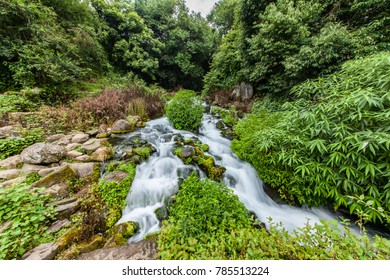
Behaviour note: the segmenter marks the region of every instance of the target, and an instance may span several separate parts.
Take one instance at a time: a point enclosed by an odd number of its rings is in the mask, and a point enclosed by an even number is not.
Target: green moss
[[[33,184],[33,186],[43,187],[47,188],[59,183],[69,183],[74,180],[75,180],[79,177],[78,176],[74,170],[70,167],[66,166],[54,172],[41,179]]]
[[[130,222],[126,222],[116,225],[114,231],[117,234],[121,234],[124,238],[128,239],[138,232],[140,228],[139,224],[138,223],[129,221]]]

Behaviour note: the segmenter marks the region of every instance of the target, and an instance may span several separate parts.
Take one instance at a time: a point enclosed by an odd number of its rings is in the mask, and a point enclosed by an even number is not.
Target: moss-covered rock
[[[90,242],[81,244],[78,247],[78,252],[79,254],[86,253],[96,250],[100,248],[104,245],[104,240],[103,236],[99,235],[95,235]]]
[[[64,233],[56,242],[56,243],[59,247],[60,251],[64,250],[68,248],[74,243],[79,241],[80,239],[80,230],[75,226],[74,226]]]
[[[128,244],[127,243],[127,239],[126,239],[120,234],[113,234],[112,236],[108,238],[107,242],[105,243],[104,248],[113,248],[119,246]]]
[[[72,181],[77,179],[78,177],[77,173],[70,167],[69,166],[65,166],[41,179],[33,184],[32,186],[35,187],[44,187],[48,188],[56,184],[64,183],[68,183]]]
[[[167,218],[168,216],[168,211],[166,206],[164,204],[164,206],[157,208],[154,212],[156,216],[157,219],[161,222]]]
[[[116,234],[120,234],[125,238],[127,239],[131,237],[139,231],[140,227],[138,223],[129,221],[130,222],[126,222],[116,225],[114,228],[115,235]]]
[[[209,151],[209,146],[200,142],[199,140],[195,139],[187,139],[183,141],[177,142],[177,146],[174,152],[185,164],[196,164],[201,170],[205,172],[207,177],[216,181],[222,181],[223,174],[227,170],[223,167],[215,164],[214,158],[210,155],[206,155],[205,152]]]

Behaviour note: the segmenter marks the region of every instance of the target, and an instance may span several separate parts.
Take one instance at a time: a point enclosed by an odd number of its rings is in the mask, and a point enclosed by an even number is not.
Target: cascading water
[[[327,211],[319,208],[311,209],[305,209],[277,204],[263,191],[263,184],[257,175],[256,170],[248,163],[242,161],[235,156],[230,148],[230,141],[222,137],[215,124],[217,120],[210,115],[205,114],[199,136],[186,131],[175,130],[166,118],[162,118],[148,122],[146,127],[136,133],[140,133],[142,138],[152,144],[158,150],[147,161],[137,166],[137,172],[126,200],[127,204],[118,223],[129,221],[139,222],[140,232],[128,240],[132,243],[140,241],[147,234],[159,230],[160,224],[155,214],[155,210],[163,206],[165,201],[174,195],[178,190],[178,181],[179,177],[196,170],[202,178],[206,176],[195,166],[184,165],[182,161],[172,153],[175,142],[174,139],[175,135],[180,134],[185,138],[197,137],[210,147],[209,154],[213,156],[217,165],[225,166],[224,182],[227,186],[231,187],[248,210],[256,214],[259,220],[269,226],[268,216],[276,223],[281,222],[286,229],[291,231],[308,223],[314,224],[321,219],[329,220],[338,218]],[[125,136],[131,138],[135,133]]]

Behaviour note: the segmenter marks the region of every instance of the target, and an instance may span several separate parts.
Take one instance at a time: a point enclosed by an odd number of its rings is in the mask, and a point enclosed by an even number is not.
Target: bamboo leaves
[[[380,53],[366,58],[352,61],[344,64],[341,71],[318,80],[308,81],[294,88],[292,92],[306,98],[314,93],[312,100],[300,99],[282,104],[265,99],[257,104],[254,113],[237,125],[236,130],[240,140],[234,140],[232,146],[239,156],[250,161],[257,169],[261,178],[268,184],[278,189],[281,196],[292,202],[313,205],[333,204],[334,208],[347,207],[352,213],[357,215],[365,222],[369,221],[386,223],[390,214],[390,188],[389,184],[390,170],[390,107],[388,88],[382,85],[390,78],[390,53]],[[358,195],[359,200],[354,199]]]

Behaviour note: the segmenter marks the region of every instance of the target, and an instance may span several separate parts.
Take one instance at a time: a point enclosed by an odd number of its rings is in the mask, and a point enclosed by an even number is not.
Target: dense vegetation
[[[224,185],[208,179],[199,180],[194,173],[181,184],[179,192],[176,197],[176,202],[171,206],[169,219],[164,221],[158,241],[158,245],[160,257],[167,260],[188,259],[290,259],[375,259],[390,259],[390,244],[388,240],[377,237],[372,243],[367,236],[360,237],[350,234],[348,230],[344,233],[339,230],[337,223],[329,222],[314,226],[307,225],[296,231],[291,235],[280,226],[273,223],[269,231],[260,227],[258,222],[252,218],[234,193]]]
[[[19,153],[28,146],[52,134],[95,128],[105,130],[118,119],[145,120],[161,117],[165,113],[176,129],[197,131],[204,111],[199,93],[207,100],[227,108],[211,111],[222,119],[219,124],[229,131],[223,135],[233,138],[232,148],[239,157],[251,163],[267,185],[277,190],[281,198],[288,204],[329,207],[352,215],[363,229],[365,222],[390,228],[390,1],[384,0],[271,0],[220,0],[206,18],[189,11],[184,0],[0,0],[0,126],[17,124],[17,137],[0,136],[0,160]],[[370,241],[367,236],[358,237],[342,232],[332,221],[314,226],[308,225],[289,235],[282,226],[273,224],[267,231],[248,212],[228,187],[209,179],[201,180],[192,175],[181,184],[180,189],[158,236],[159,256],[163,259],[390,259],[388,241],[377,237]],[[40,189],[30,188],[35,178],[31,176],[23,183],[0,189],[0,225],[6,228],[0,235],[0,259],[18,258],[33,246],[53,238],[44,233],[53,213]],[[82,180],[71,187],[80,191],[83,184],[92,191],[80,207],[83,212],[78,221],[79,232],[71,238],[89,241],[114,224],[118,218],[136,169],[132,164],[124,163],[111,169],[129,174],[121,183],[100,181],[89,184]],[[243,83],[253,85],[254,100],[248,100],[237,94],[237,85]],[[212,156],[206,155],[208,160],[214,162]],[[103,211],[107,219],[101,222]],[[4,224],[12,218],[12,225]]]
[[[277,189],[282,198],[292,204],[320,205],[347,210],[364,222],[372,222],[389,226],[390,203],[389,182],[389,126],[389,96],[390,86],[389,57],[390,45],[389,38],[390,7],[388,1],[302,1],[280,0],[272,1],[222,0],[209,16],[224,35],[219,49],[214,55],[210,71],[205,77],[205,93],[229,95],[233,86],[243,81],[253,84],[259,98],[252,112],[235,127],[237,138],[233,143],[233,150],[242,158],[252,163],[258,171],[261,178],[270,186]],[[234,19],[230,18],[225,12],[226,7],[235,7]]]
[[[281,104],[273,102],[268,99],[257,103],[255,111],[235,127],[240,140],[233,141],[233,148],[239,156],[253,163],[263,180],[272,187],[277,187],[283,198],[300,204],[319,205],[331,205],[336,209],[340,207],[347,207],[351,213],[363,216],[366,221],[380,222],[389,225],[390,221],[390,186],[389,181],[390,121],[389,117],[390,107],[390,53],[383,53],[352,61],[342,64],[342,70],[324,78],[306,82],[294,88],[292,92],[301,98],[294,102],[288,102]]]
[[[190,14],[182,0],[125,1],[121,0],[110,1],[96,0],[87,1],[73,0],[57,1],[45,0],[23,1],[15,0],[0,0],[0,42],[0,92],[25,87],[38,87],[42,89],[39,93],[39,100],[48,103],[65,100],[73,97],[74,87],[81,82],[102,75],[110,75],[111,72],[126,73],[130,72],[149,82],[154,82],[169,88],[173,88],[183,85],[188,88],[201,89],[203,76],[208,69],[208,64],[213,45],[213,34],[205,19],[196,14]]]
[[[177,129],[186,130],[190,130],[194,131],[200,126],[203,115],[204,109],[203,105],[201,103],[201,98],[197,97],[195,91],[185,90],[177,92],[170,102],[166,105],[166,113],[168,118],[173,125]]]

